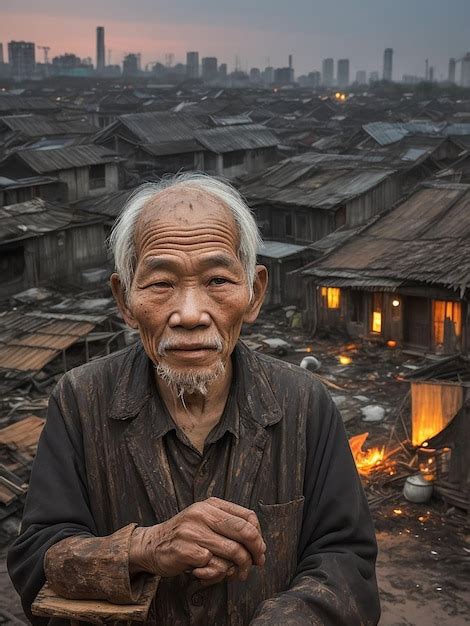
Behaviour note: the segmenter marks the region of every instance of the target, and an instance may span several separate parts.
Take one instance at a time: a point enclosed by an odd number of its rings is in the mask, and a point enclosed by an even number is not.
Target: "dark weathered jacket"
[[[234,443],[225,498],[257,511],[267,546],[267,561],[263,569],[253,568],[247,582],[228,582],[227,625],[323,624],[335,626],[375,625],[379,618],[379,606],[375,575],[376,542],[369,513],[339,414],[327,392],[307,371],[251,351],[240,342],[237,347],[237,398],[240,420],[240,438]],[[123,601],[130,592],[127,565],[128,536],[123,528],[129,524],[150,525],[162,522],[179,512],[155,408],[153,369],[140,343],[133,347],[66,373],[51,396],[48,418],[34,465],[21,534],[9,553],[9,571],[27,612],[44,581],[44,554],[51,545],[74,534],[101,537],[106,545],[115,588],[112,593],[108,582],[93,575],[94,565],[81,556],[85,596]],[[161,579],[152,618],[158,626],[172,625],[171,579]]]

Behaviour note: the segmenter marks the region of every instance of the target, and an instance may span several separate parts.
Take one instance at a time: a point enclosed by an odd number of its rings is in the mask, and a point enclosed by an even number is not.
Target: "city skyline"
[[[242,69],[286,66],[289,53],[293,55],[297,75],[321,69],[322,60],[328,57],[350,59],[352,77],[357,70],[382,71],[382,57],[384,48],[394,48],[394,79],[400,79],[403,74],[424,75],[425,58],[436,68],[435,79],[446,78],[449,57],[462,57],[470,48],[467,25],[470,21],[470,3],[466,0],[451,0],[446,6],[436,0],[413,0],[391,3],[381,0],[363,0],[352,5],[351,0],[339,0],[333,4],[326,1],[297,0],[295,10],[278,0],[261,0],[254,6],[247,0],[229,3],[212,0],[201,0],[196,13],[190,0],[179,0],[177,6],[167,1],[136,0],[131,7],[116,6],[107,0],[98,5],[90,0],[84,0],[79,4],[54,0],[43,0],[40,13],[32,0],[17,0],[13,8],[3,9],[0,27],[0,41],[24,40],[51,47],[51,57],[68,52],[95,59],[95,36],[97,24],[106,27],[106,49],[111,51],[111,62],[121,64],[125,52],[142,52],[142,66],[154,61],[164,62],[165,53],[175,53],[175,62],[184,62],[187,50],[199,50],[200,58],[215,56],[233,69],[236,54],[240,58]]]

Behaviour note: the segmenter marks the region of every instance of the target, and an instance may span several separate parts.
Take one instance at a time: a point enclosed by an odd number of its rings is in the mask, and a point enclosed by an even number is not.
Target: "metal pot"
[[[424,503],[428,501],[432,495],[433,487],[432,483],[424,478],[420,473],[407,477],[404,485],[403,494],[406,499],[407,500],[414,503]]]

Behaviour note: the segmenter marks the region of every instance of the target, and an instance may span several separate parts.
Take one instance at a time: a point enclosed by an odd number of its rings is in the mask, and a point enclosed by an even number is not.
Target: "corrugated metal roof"
[[[120,116],[113,125],[104,130],[100,135],[105,134],[112,134],[115,129],[117,130],[120,124],[124,125],[141,143],[149,143],[172,142],[172,141],[193,139],[195,130],[200,129],[207,128],[207,125],[198,118],[187,113],[153,112],[144,113],[128,114]]]
[[[46,233],[71,227],[100,221],[99,216],[90,214],[76,209],[65,208],[38,198],[30,201],[18,204],[0,207],[0,243],[44,235]]]
[[[106,316],[98,316],[55,314],[41,312],[24,314],[20,311],[0,312],[0,369],[22,372],[37,372],[60,354],[64,350],[72,345],[79,339],[89,334],[95,327],[97,322],[103,320]]]
[[[421,148],[409,148],[406,152],[401,155],[400,159],[403,161],[407,161],[414,162],[416,161],[429,152],[429,150]]]
[[[437,284],[455,289],[460,289],[461,293],[470,287],[470,185],[429,183],[424,185],[398,206],[385,214],[378,216],[374,222],[322,260],[313,263],[303,273],[319,277],[346,278],[353,280],[371,280],[378,284],[382,281],[411,281]]]
[[[423,122],[408,122],[404,123],[396,122],[375,122],[364,125],[363,128],[376,142],[383,146],[398,142],[408,135],[424,135],[437,136],[470,135],[470,124],[458,124]]]
[[[16,131],[28,137],[38,137],[54,135],[96,134],[97,128],[81,120],[61,121],[56,121],[40,115],[26,115],[21,115],[5,116],[0,118],[0,128],[2,124],[13,131]]]
[[[141,145],[141,149],[155,156],[162,156],[187,153],[202,152],[204,147],[196,140],[189,139],[187,140],[181,140],[170,142],[164,142],[153,144],[145,144]]]
[[[322,167],[308,166],[301,167],[298,161],[291,159],[286,163],[273,167],[257,178],[251,176],[241,187],[241,193],[251,200],[261,201],[314,208],[331,209],[364,193],[373,188],[395,172],[391,169],[358,168],[354,162],[348,167],[347,163],[342,163],[342,170],[334,166],[326,168]]]
[[[107,216],[114,220],[121,212],[126,202],[132,193],[132,190],[123,190],[95,197],[91,197],[75,202],[72,206],[83,211],[89,212],[95,215],[98,214]]]
[[[288,257],[302,252],[308,248],[308,246],[304,246],[276,241],[263,241],[263,244],[258,249],[258,256],[277,259]]]
[[[344,176],[348,176],[349,185],[357,184],[359,180],[354,181],[354,172],[360,172],[360,179],[364,182],[368,172],[376,173],[380,172],[388,177],[395,170],[387,169],[376,169],[386,159],[382,156],[344,155],[312,153],[308,152],[297,156],[284,160],[257,174],[243,177],[240,186],[241,192],[252,201],[278,201],[295,203],[299,206],[316,206],[313,202],[320,198],[320,194],[315,197],[314,192],[327,184],[332,183],[330,189],[343,188],[342,197],[345,190],[341,182]],[[354,197],[357,191],[350,187],[352,193],[347,197]],[[281,194],[280,190],[285,190],[285,194]]]
[[[82,145],[57,149],[41,150],[18,150],[5,159],[4,163],[13,158],[19,158],[38,174],[42,174],[91,165],[109,163],[120,159],[119,155],[102,146],[96,145]]]
[[[9,95],[0,95],[0,112],[17,111],[53,111],[58,108],[56,104],[42,97],[24,97]]]
[[[229,126],[245,124],[251,124],[254,122],[248,114],[240,114],[238,115],[229,115],[225,116],[221,115],[216,115],[210,116],[211,120],[215,126]]]
[[[197,131],[194,133],[194,137],[206,148],[211,151],[220,154],[241,150],[248,150],[278,146],[279,141],[272,131],[263,125],[255,124],[248,124],[234,127],[230,126]]]

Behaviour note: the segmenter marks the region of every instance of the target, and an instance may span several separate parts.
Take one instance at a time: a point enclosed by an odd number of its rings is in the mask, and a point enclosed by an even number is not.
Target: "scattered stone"
[[[311,371],[315,371],[319,370],[321,366],[321,363],[316,357],[312,356],[305,356],[300,363],[300,367],[307,369]]]
[[[378,405],[368,405],[361,408],[361,412],[363,416],[363,421],[370,422],[378,422],[383,420],[385,416],[385,409]]]
[[[346,396],[338,395],[332,395],[332,398],[336,405],[338,409],[339,409],[345,406],[347,402],[347,398]]]
[[[369,400],[369,398],[365,396],[361,395],[355,395],[357,396],[353,396],[353,398],[359,401],[364,402],[368,402]]]

